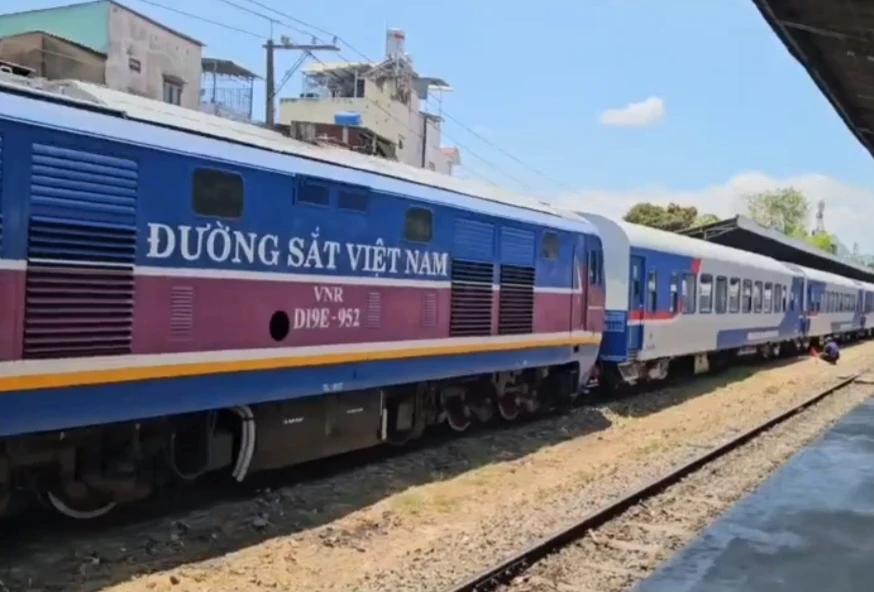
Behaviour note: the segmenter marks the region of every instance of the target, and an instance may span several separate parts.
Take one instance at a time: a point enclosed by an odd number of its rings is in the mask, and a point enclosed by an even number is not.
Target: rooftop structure
[[[313,63],[303,70],[303,88],[299,97],[280,99],[280,122],[284,124],[299,122],[338,125],[337,117],[355,114],[360,121],[355,125],[380,137],[386,138],[395,145],[394,152],[398,160],[410,165],[450,174],[453,166],[459,162],[457,151],[448,154],[441,145],[441,133],[442,119],[439,112],[430,113],[422,109],[432,95],[439,104],[443,93],[453,90],[442,78],[421,76],[414,67],[412,59],[404,50],[405,34],[398,29],[389,29],[386,34],[385,57],[379,62]]]

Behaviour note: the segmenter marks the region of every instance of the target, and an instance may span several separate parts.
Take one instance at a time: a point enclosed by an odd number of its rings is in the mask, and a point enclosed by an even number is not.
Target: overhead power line
[[[321,33],[348,47],[370,62],[368,58],[339,37],[322,28],[316,27],[288,15],[256,0],[245,0],[253,4],[280,16],[283,18],[275,18],[261,12],[241,5],[233,0],[221,0],[222,2],[240,10],[265,19],[272,25],[281,25],[291,30],[312,37],[312,30]],[[184,11],[155,0],[136,0],[142,3],[175,13],[189,18],[220,27],[262,40],[266,37],[253,31],[190,12]],[[455,139],[444,131],[443,136],[467,154],[482,163],[521,186],[525,190],[531,191],[530,186],[524,181]],[[390,111],[369,97],[362,97],[395,122],[401,125],[419,139],[423,140],[423,134],[410,126],[409,122],[405,122],[399,119]],[[488,184],[498,186],[492,180],[469,167],[464,167],[467,171]],[[311,31],[306,31],[289,24],[285,19],[310,27]],[[324,66],[327,64],[313,54],[309,54],[310,58]],[[328,71],[328,75],[338,79],[336,74]],[[344,59],[345,64],[351,62]]]

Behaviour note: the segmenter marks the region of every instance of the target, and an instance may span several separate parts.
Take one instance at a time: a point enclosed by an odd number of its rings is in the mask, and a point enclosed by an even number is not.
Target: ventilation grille
[[[437,294],[433,291],[428,291],[423,294],[422,313],[421,323],[423,328],[433,328],[437,326]]]
[[[367,328],[379,328],[381,324],[381,312],[382,308],[381,303],[381,293],[376,291],[372,291],[368,293],[367,302],[367,310],[365,322]]]
[[[137,165],[134,161],[72,149],[36,144],[33,148],[26,290],[24,358],[67,357],[122,354],[131,352],[136,232]]]
[[[170,304],[170,323],[169,332],[171,340],[187,340],[191,339],[194,328],[194,288],[191,286],[173,286],[171,289]]]
[[[507,265],[502,265],[500,272],[500,284],[498,330],[500,335],[533,333],[534,285],[535,270],[531,267],[523,267]]]
[[[487,335],[491,334],[491,325],[493,294],[492,284],[493,280],[493,264],[453,260],[451,278],[450,331],[450,336],[466,336]]]

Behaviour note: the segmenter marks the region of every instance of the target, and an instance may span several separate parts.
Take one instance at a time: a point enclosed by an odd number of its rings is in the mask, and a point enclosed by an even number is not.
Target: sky
[[[393,0],[323,0],[291,3],[275,0],[121,0],[125,4],[206,43],[203,55],[231,59],[263,75],[264,53],[257,35],[287,35],[302,43],[310,32],[330,41],[329,36],[284,18],[295,30],[231,6],[231,2],[265,13],[259,2],[342,38],[353,49],[319,56],[324,61],[379,59],[383,55],[385,27],[403,28],[418,72],[447,80],[455,91],[444,96],[444,144],[460,146],[463,165],[457,174],[488,179],[506,189],[553,200],[585,210],[618,217],[638,201],[695,205],[701,212],[729,216],[742,211],[741,194],[793,185],[813,201],[826,200],[825,226],[850,248],[856,242],[863,252],[874,253],[874,159],[859,144],[798,63],[794,61],[749,0],[623,0],[443,0],[439,3]],[[70,3],[56,0],[3,0],[1,10],[10,12]],[[291,67],[296,55],[277,53],[277,71]],[[302,90],[297,77],[281,93],[292,97]],[[263,103],[263,87],[256,88],[256,102]],[[184,16],[167,7],[200,17]]]

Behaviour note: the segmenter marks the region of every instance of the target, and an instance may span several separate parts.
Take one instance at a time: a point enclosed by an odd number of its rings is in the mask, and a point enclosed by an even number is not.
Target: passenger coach
[[[606,321],[599,366],[602,381],[610,386],[667,378],[673,361],[690,358],[696,372],[702,372],[728,355],[754,354],[775,355],[785,346],[800,347],[804,342],[801,305],[804,287],[804,273],[771,258],[651,228],[617,221],[596,214],[580,213],[599,229],[608,266],[606,276],[607,288]]]

